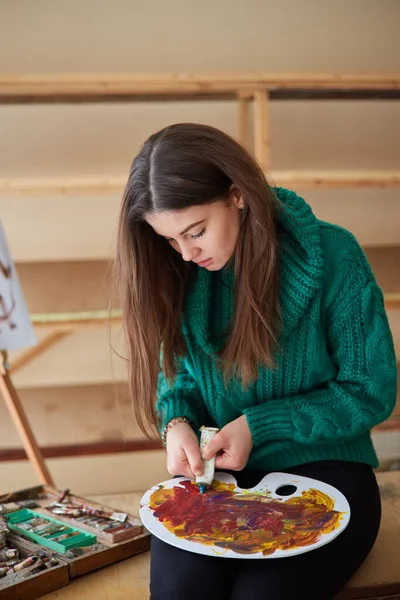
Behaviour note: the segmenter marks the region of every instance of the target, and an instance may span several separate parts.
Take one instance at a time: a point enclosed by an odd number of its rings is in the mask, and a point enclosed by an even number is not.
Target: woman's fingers
[[[196,476],[199,476],[203,474],[203,465],[200,453],[199,447],[196,440],[196,442],[188,444],[184,449],[185,450],[191,472]]]

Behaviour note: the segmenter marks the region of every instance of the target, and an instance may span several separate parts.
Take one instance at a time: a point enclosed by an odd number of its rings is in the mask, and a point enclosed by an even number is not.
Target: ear
[[[244,207],[245,206],[243,198],[241,195],[238,194],[234,196],[234,202],[236,206],[239,210],[242,210]]]
[[[236,187],[235,185],[232,185],[230,189],[230,199],[233,205],[240,210],[244,208],[245,204],[242,196],[240,192]]]

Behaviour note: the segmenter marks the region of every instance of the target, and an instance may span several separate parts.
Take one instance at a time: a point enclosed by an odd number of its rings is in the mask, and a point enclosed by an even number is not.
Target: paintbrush
[[[203,465],[203,474],[200,476],[196,476],[196,483],[198,486],[201,494],[203,494],[211,485],[214,478],[215,468],[215,455],[211,459],[202,459]],[[207,443],[214,437],[219,430],[218,428],[201,426],[200,431],[201,431],[200,444],[200,452],[202,452]]]

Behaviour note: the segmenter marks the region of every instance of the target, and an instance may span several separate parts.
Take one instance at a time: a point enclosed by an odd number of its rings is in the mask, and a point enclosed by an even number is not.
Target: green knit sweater
[[[248,467],[264,470],[277,470],[312,461],[331,460],[357,461],[377,467],[378,461],[370,436],[370,429],[387,418],[395,407],[397,372],[393,343],[384,307],[383,297],[364,254],[354,237],[346,230],[316,219],[309,206],[293,192],[277,187],[275,192],[280,202],[279,216],[280,246],[280,296],[283,324],[275,371],[260,365],[258,379],[245,392],[234,380],[226,388],[215,357],[233,310],[233,268],[229,267],[215,273],[199,268],[195,285],[187,297],[182,318],[182,325],[187,351],[172,385],[168,384],[160,372],[157,406],[162,428],[172,417],[185,416],[193,423],[196,430],[202,425],[222,427],[242,415],[246,415],[253,439],[253,448],[248,461]]]

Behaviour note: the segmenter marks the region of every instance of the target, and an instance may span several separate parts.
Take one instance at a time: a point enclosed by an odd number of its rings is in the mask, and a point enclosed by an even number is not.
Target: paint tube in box
[[[214,478],[215,468],[215,455],[211,458],[206,460],[204,459],[202,460],[203,464],[203,474],[196,477],[196,482],[199,487],[201,493],[204,493],[206,489],[210,486]],[[201,431],[200,444],[200,452],[202,452],[206,445],[216,434],[219,430],[218,428],[201,426],[200,431]]]

